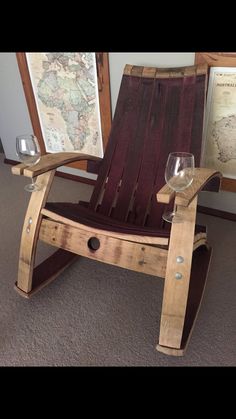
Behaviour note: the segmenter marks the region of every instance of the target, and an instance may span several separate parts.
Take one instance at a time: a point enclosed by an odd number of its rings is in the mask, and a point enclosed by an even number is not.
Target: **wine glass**
[[[165,170],[165,178],[166,182],[170,188],[177,192],[183,191],[190,186],[193,180],[194,174],[194,156],[192,153],[182,152],[171,152],[168,157]],[[171,223],[175,223],[183,221],[182,217],[176,212],[174,207],[174,211],[170,211],[164,212],[162,218],[166,221]]]
[[[22,163],[23,163],[27,166],[32,166],[39,162],[41,155],[40,147],[36,136],[32,134],[27,134],[23,135],[18,135],[16,138],[16,152],[18,157]],[[32,176],[32,182],[31,184],[27,184],[24,188],[26,191],[31,192],[37,191],[41,189],[39,185],[38,185],[34,182],[34,178]]]

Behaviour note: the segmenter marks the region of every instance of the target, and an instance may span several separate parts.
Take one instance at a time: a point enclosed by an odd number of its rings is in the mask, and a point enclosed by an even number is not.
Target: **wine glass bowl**
[[[171,152],[168,157],[165,170],[165,180],[168,186],[176,192],[180,192],[184,190],[190,186],[193,180],[194,176],[194,156],[192,153],[182,152]],[[182,220],[181,216],[174,210],[173,211],[165,212],[162,217],[165,221],[170,222],[181,222]]]
[[[29,167],[34,165],[38,163],[41,157],[41,152],[38,140],[36,136],[32,134],[26,134],[22,135],[18,135],[16,138],[16,152],[19,159],[22,163]],[[32,178],[32,183],[25,186],[24,188],[26,191],[31,192],[36,191],[41,189],[34,181],[33,176]]]

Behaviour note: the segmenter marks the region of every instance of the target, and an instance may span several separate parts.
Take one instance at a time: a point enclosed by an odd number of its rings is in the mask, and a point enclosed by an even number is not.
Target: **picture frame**
[[[233,79],[236,72],[236,53],[232,52],[231,53],[213,52],[201,52],[199,53],[195,53],[195,64],[206,63],[208,64],[209,70],[208,87],[207,94],[206,125],[204,131],[206,135],[208,128],[208,122],[212,121],[212,117],[209,116],[209,112],[211,112],[211,108],[213,103],[212,98],[217,97],[218,104],[217,102],[218,110],[220,106],[219,100],[224,100],[218,98],[224,98],[224,94],[220,95],[220,91],[218,86],[214,82],[213,77],[217,73],[213,70],[217,68],[216,72],[222,70],[221,74],[224,75],[223,72],[225,68],[225,73],[232,74]],[[223,177],[221,187],[221,189],[232,192],[236,192],[236,179],[225,175],[222,169]],[[207,144],[208,138],[205,138],[205,150],[207,150]],[[220,153],[222,153],[222,142],[217,144],[221,146]],[[217,86],[218,92],[212,89]],[[227,68],[231,68],[232,72],[227,70]],[[224,106],[222,102],[222,110]],[[236,107],[236,101],[235,103],[235,109]],[[234,82],[230,83],[233,84]],[[236,160],[235,165],[236,167]],[[227,93],[230,94],[230,92]],[[229,146],[229,144],[226,145]],[[226,150],[227,153],[227,147]],[[223,165],[220,166],[223,167]]]
[[[102,141],[102,155],[105,150],[107,144],[111,126],[111,106],[110,89],[109,68],[108,53],[98,52],[94,53],[87,53],[89,56],[94,55],[94,80],[97,90],[96,95],[96,106],[98,110],[97,114],[99,118],[98,125],[99,125]],[[23,86],[27,104],[34,134],[36,135],[39,141],[42,153],[43,154],[48,154],[48,146],[44,139],[45,137],[45,133],[42,121],[42,116],[39,104],[39,98],[35,94],[35,86],[32,74],[32,66],[29,66],[29,55],[33,53],[25,53],[16,53],[16,56]],[[87,163],[88,162],[83,161],[74,163],[69,165],[74,168],[87,171],[88,170]],[[60,55],[77,55],[80,61],[79,55],[85,55],[85,53],[60,53]],[[40,55],[54,55],[57,53],[37,53]],[[82,82],[85,87],[88,81],[91,83],[87,78]],[[74,151],[83,152],[85,151],[75,149]],[[78,111],[75,116],[77,118]],[[66,149],[65,151],[73,151]],[[93,101],[95,101],[94,94]]]

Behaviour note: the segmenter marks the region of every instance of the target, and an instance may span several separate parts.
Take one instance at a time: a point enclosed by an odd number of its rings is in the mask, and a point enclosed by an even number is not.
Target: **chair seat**
[[[105,216],[88,208],[86,203],[51,202],[48,202],[45,207],[46,209],[71,220],[91,227],[105,230],[110,231],[127,234],[131,234],[143,236],[143,235],[147,236],[169,238],[170,234],[170,230],[171,224],[163,222],[163,229],[158,228],[145,226],[141,226],[126,222],[126,223],[116,220],[111,217]],[[204,226],[196,225],[195,234],[202,232],[206,233],[206,227]]]
[[[92,227],[105,230],[128,234],[142,235],[158,237],[169,237],[170,233],[170,227],[166,226],[162,229],[152,228],[154,227],[141,226],[130,223],[117,220],[94,211],[90,209],[83,204],[78,203],[58,202],[48,202],[45,207],[46,209],[51,211],[57,214],[70,219],[76,222]]]

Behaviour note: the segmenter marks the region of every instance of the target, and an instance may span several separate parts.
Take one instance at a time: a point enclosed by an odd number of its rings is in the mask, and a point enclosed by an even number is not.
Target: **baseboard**
[[[198,205],[197,208],[197,210],[198,212],[213,216],[222,218],[233,221],[236,221],[236,214],[224,211],[217,209],[212,208]]]
[[[96,182],[97,181],[89,178],[88,178],[71,174],[56,171],[56,176],[61,177],[75,181],[82,183],[88,184],[94,186]]]

